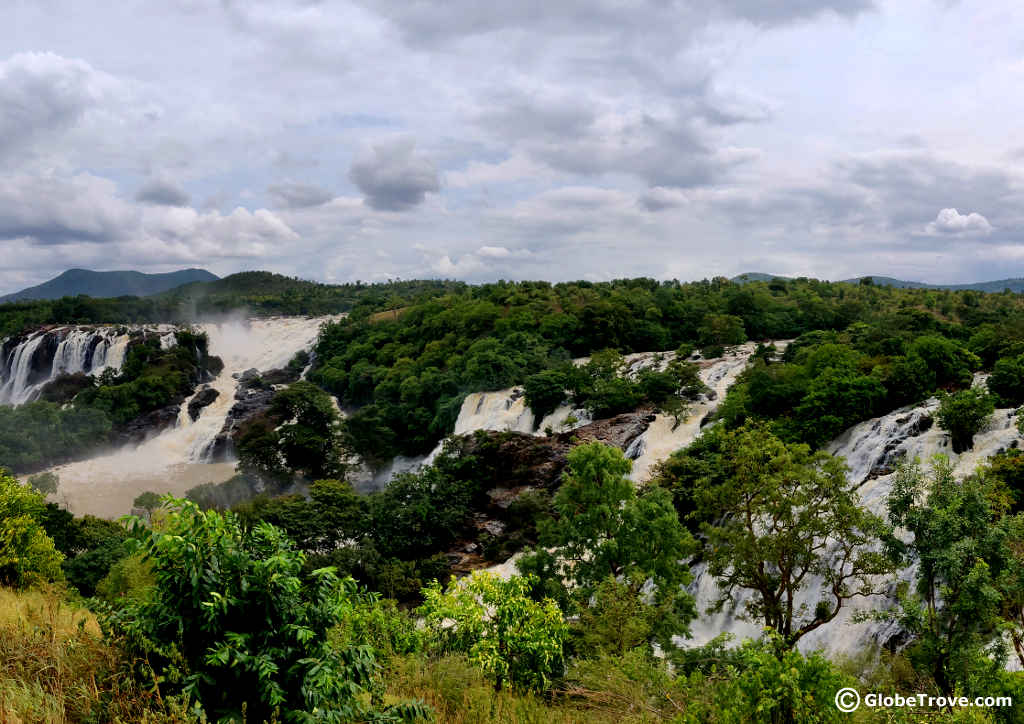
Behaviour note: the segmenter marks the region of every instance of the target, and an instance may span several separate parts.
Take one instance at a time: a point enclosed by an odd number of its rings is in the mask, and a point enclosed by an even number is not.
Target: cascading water
[[[97,375],[109,368],[119,369],[124,361],[128,345],[134,333],[159,334],[163,347],[174,344],[173,326],[165,325],[150,326],[93,326],[59,327],[37,331],[20,341],[7,339],[0,346],[0,404],[20,405],[35,399],[46,384],[61,375],[81,373]]]
[[[205,453],[222,427],[233,404],[238,374],[252,368],[263,371],[283,367],[300,351],[310,349],[315,342],[322,324],[337,317],[319,318],[274,318],[200,324],[195,326],[208,335],[210,354],[221,357],[225,364],[224,370],[208,385],[219,392],[214,402],[202,409],[194,422],[186,410],[191,398],[182,404],[176,426],[164,431],[139,445],[94,458],[53,468],[60,478],[59,497],[73,513],[112,517],[128,512],[136,495],[148,490],[180,495],[196,485],[227,480],[234,473],[234,462],[204,463]]]
[[[645,482],[653,466],[674,451],[689,444],[699,434],[701,422],[716,409],[727,389],[746,367],[757,345],[750,342],[731,349],[721,358],[706,360],[698,359],[700,379],[714,392],[703,396],[692,406],[686,419],[677,425],[673,417],[659,413],[646,432],[635,441],[625,453],[634,460],[631,479]],[[471,393],[463,401],[453,434],[466,435],[478,430],[510,431],[543,436],[548,429],[564,433],[593,421],[588,410],[567,405],[561,405],[535,425],[535,416],[526,403],[521,386],[496,391]],[[385,486],[393,474],[431,463],[443,447],[443,440],[430,454],[423,457],[397,459],[387,468],[376,471],[365,470],[352,476],[354,485],[362,491],[378,490]],[[632,378],[645,368],[664,369],[675,357],[675,351],[634,353],[624,356],[625,374]],[[778,351],[782,352],[789,341],[774,342]],[[585,364],[590,358],[584,357],[572,360],[577,365]]]
[[[849,468],[848,479],[857,486],[857,492],[864,507],[885,518],[887,499],[891,491],[895,466],[902,459],[920,459],[925,466],[936,453],[948,456],[957,478],[973,473],[977,465],[998,452],[1017,446],[1020,442],[1013,409],[996,410],[989,425],[975,436],[972,449],[959,455],[953,453],[949,435],[932,423],[939,401],[931,399],[921,405],[903,409],[855,425],[826,447],[828,451],[846,459]],[[867,648],[882,646],[900,634],[899,626],[887,621],[853,622],[857,612],[892,608],[896,602],[894,595],[849,600],[835,619],[805,636],[798,645],[802,651],[824,650],[830,656],[853,656]],[[702,645],[721,633],[731,633],[739,640],[760,635],[759,625],[737,618],[749,596],[741,591],[735,604],[714,615],[704,615],[707,608],[720,594],[717,583],[702,563],[694,570],[695,580],[691,587],[701,615],[692,625],[692,638],[681,643],[688,646]],[[813,610],[822,589],[823,580],[809,578],[795,603]],[[916,574],[916,565],[912,564],[900,572],[888,590],[893,595],[899,582],[912,583]]]
[[[715,411],[729,388],[747,366],[757,346],[751,342],[731,349],[724,357],[700,362],[700,378],[713,394],[703,394],[692,404],[685,419],[677,423],[671,415],[659,413],[644,433],[626,451],[627,457],[633,458],[633,465],[630,475],[631,480],[644,483],[650,476],[654,465],[668,457],[673,452],[689,445],[699,435],[702,423],[709,414]],[[774,343],[779,353],[784,350],[789,341],[779,341]]]

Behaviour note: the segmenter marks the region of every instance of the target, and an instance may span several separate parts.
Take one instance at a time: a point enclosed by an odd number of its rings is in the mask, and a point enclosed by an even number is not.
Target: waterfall
[[[298,351],[309,350],[315,343],[322,323],[339,317],[308,318],[283,317],[200,324],[195,327],[208,335],[210,354],[221,357],[225,365],[223,371],[207,385],[220,393],[213,403],[202,409],[194,422],[186,410],[192,397],[182,402],[176,425],[135,446],[126,447],[103,455],[54,468],[60,479],[59,496],[74,513],[114,517],[128,512],[136,495],[148,490],[181,495],[197,484],[226,481],[234,472],[234,462],[206,463],[206,451],[220,431],[235,400],[236,376],[248,369],[268,370],[284,367]],[[117,350],[120,339],[113,339],[104,363],[121,362],[124,353]],[[169,346],[174,343],[162,336],[160,344]]]
[[[747,366],[757,345],[752,342],[731,349],[721,358],[699,361],[699,377],[712,392],[703,394],[691,405],[685,418],[677,423],[671,415],[657,413],[655,419],[648,428],[630,447],[625,453],[634,460],[630,478],[635,481],[644,482],[649,479],[654,466],[675,451],[691,444],[700,433],[702,423],[718,406],[731,386]],[[784,350],[789,341],[779,341],[774,343],[778,351]]]
[[[827,446],[828,452],[845,458],[849,467],[848,479],[856,486],[861,505],[883,518],[887,517],[887,499],[891,491],[895,466],[901,460],[918,458],[926,465],[933,455],[940,453],[948,456],[958,478],[972,474],[978,464],[999,452],[1020,444],[1014,409],[997,409],[988,426],[975,436],[972,449],[958,455],[953,453],[949,435],[932,422],[939,403],[934,397],[919,405],[902,409],[855,425]],[[821,649],[829,656],[855,655],[866,647],[882,646],[901,633],[899,627],[888,621],[853,622],[856,613],[890,608],[896,605],[895,593],[898,582],[912,583],[916,574],[916,563],[911,563],[896,576],[886,595],[847,601],[837,617],[801,639],[798,647],[805,652]],[[717,583],[701,563],[694,571],[695,579],[689,590],[696,596],[700,616],[692,626],[693,638],[680,643],[690,646],[702,645],[721,633],[731,633],[738,639],[759,636],[759,624],[739,620],[737,615],[750,595],[741,591],[735,605],[712,616],[705,615],[706,608],[720,595]],[[803,590],[796,598],[796,605],[807,605],[812,611],[821,593],[823,580],[809,578]]]
[[[35,331],[22,340],[6,339],[0,346],[3,357],[0,361],[0,404],[20,405],[36,399],[44,386],[61,375],[81,373],[97,375],[107,369],[121,369],[132,334],[141,332],[161,335],[161,343],[165,348],[175,343],[173,329],[170,325],[135,326],[65,326]]]

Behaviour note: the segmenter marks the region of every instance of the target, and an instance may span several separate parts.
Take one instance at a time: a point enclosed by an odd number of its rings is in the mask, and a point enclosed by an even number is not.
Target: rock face
[[[210,387],[204,387],[188,402],[187,412],[192,422],[197,419],[202,409],[213,403],[219,396],[219,391]]]
[[[115,431],[112,435],[112,442],[116,445],[134,445],[139,444],[168,428],[172,428],[177,424],[181,402],[149,412],[136,418]]]
[[[256,369],[249,369],[237,375],[238,383],[234,396],[235,402],[226,416],[224,424],[203,456],[210,462],[224,462],[234,458],[238,433],[246,422],[268,410],[276,390],[269,385]]]
[[[495,489],[512,490],[524,490],[530,488],[556,489],[569,452],[579,442],[599,441],[626,450],[643,434],[654,419],[653,411],[642,409],[585,425],[572,431],[550,436],[538,436],[516,431],[480,431],[462,438],[461,454],[479,457],[482,465],[491,472]]]

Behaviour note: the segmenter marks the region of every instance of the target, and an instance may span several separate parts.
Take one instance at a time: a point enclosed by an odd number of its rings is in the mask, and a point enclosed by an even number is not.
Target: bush
[[[996,361],[987,383],[989,391],[994,395],[1001,406],[1016,406],[1024,403],[1024,354],[1015,357],[1003,358]]]
[[[301,576],[304,559],[280,530],[263,522],[244,532],[233,513],[202,512],[195,504],[168,498],[159,530],[148,529],[137,518],[131,526],[136,548],[150,561],[155,581],[150,597],[129,601],[105,615],[106,628],[122,639],[129,652],[154,665],[164,691],[179,691],[199,701],[209,715],[238,720],[262,721],[281,715],[287,720],[336,722],[376,717],[382,721],[398,721],[426,713],[418,706],[397,705],[374,712],[364,695],[377,667],[370,649],[358,646],[336,649],[328,644],[328,631],[343,620],[353,604],[366,599],[351,579],[339,580],[331,569],[319,569],[306,578]]]
[[[44,499],[40,493],[19,483],[16,479],[0,470],[0,584],[20,588],[39,582],[62,578],[60,565],[63,557],[56,549],[53,541],[47,534],[41,523],[46,508]]]
[[[417,612],[425,618],[429,647],[440,653],[464,653],[485,672],[499,690],[508,684],[514,688],[544,690],[563,669],[563,647],[567,634],[567,627],[558,606],[550,599],[539,603],[528,597],[533,581],[516,575],[505,581],[490,573],[478,572],[460,582],[453,577],[446,591],[436,580],[423,591],[425,600]]]
[[[545,417],[556,409],[566,397],[566,390],[568,383],[566,374],[561,370],[548,370],[534,374],[527,378],[524,384],[525,400],[535,416],[534,423],[535,430]]]

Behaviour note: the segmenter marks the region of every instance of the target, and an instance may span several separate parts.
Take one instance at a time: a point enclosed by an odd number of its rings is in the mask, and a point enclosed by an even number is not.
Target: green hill
[[[92,297],[149,296],[193,282],[206,282],[217,280],[217,276],[205,270],[192,268],[166,273],[148,274],[131,270],[109,271],[95,271],[84,269],[71,269],[44,283],[1,297],[0,302],[55,299],[84,295]]]

